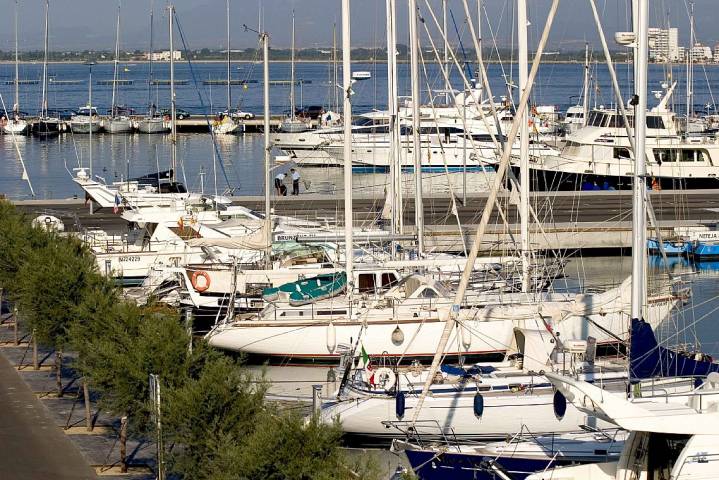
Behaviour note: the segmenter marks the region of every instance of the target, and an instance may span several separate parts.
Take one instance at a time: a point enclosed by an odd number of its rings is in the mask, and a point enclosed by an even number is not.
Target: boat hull
[[[23,135],[27,133],[28,129],[28,123],[24,120],[14,120],[10,119],[4,126],[3,124],[3,129],[4,133],[8,134]]]
[[[133,126],[131,120],[126,118],[111,118],[103,121],[103,127],[108,133],[117,134],[129,133],[133,131]]]
[[[159,118],[155,119],[144,119],[140,120],[136,123],[136,127],[139,132],[144,133],[152,134],[161,133],[167,133],[170,129],[167,123],[163,120]]]
[[[32,134],[39,137],[44,138],[55,136],[59,134],[61,130],[61,125],[58,119],[48,119],[46,120],[39,120],[32,125]]]

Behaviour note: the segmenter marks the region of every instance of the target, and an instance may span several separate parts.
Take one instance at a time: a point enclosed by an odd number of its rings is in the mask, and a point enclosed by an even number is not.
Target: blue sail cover
[[[630,354],[630,376],[632,380],[638,380],[657,377],[692,376],[705,376],[709,373],[719,371],[719,365],[709,361],[698,361],[692,356],[676,352],[667,348],[659,346],[651,326],[643,320],[632,319]]]

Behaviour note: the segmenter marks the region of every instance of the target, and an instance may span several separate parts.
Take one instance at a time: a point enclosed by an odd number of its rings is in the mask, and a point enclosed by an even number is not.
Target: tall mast
[[[339,102],[338,73],[337,54],[336,31],[336,22],[333,25],[333,38],[332,57],[333,69],[332,90],[334,93],[334,110],[337,111],[339,110]]]
[[[176,169],[177,165],[176,150],[176,138],[177,134],[176,123],[176,98],[175,91],[174,68],[174,43],[173,39],[174,21],[174,5],[169,5],[169,35],[170,57],[170,85],[171,107],[171,182],[176,182]]]
[[[520,129],[520,223],[522,270],[522,291],[526,293],[529,289],[529,273],[530,263],[529,240],[529,134],[528,122],[529,118],[528,111],[525,107],[522,114]],[[519,88],[519,98],[527,88],[528,76],[528,49],[527,26],[527,7],[526,0],[517,0],[518,58]]]
[[[148,108],[151,108],[152,103],[152,95],[153,73],[153,47],[154,37],[153,33],[154,27],[154,2],[155,1],[151,0],[150,21],[150,41],[149,64],[148,94]],[[151,112],[151,116],[152,114],[155,112]]]
[[[49,17],[49,0],[45,0],[45,13],[44,36],[44,47],[43,68],[42,91],[41,117],[46,119],[47,115],[47,78],[48,50],[49,46],[48,33],[49,25],[48,27]]]
[[[114,63],[113,82],[112,89],[111,112],[111,118],[114,118],[116,113],[115,109],[116,99],[116,92],[118,77],[119,49],[120,23],[120,13],[121,5],[119,1],[118,2],[116,32],[115,55]]]
[[[291,118],[294,119],[295,117],[295,14],[293,8],[292,13],[291,48],[291,69],[290,92],[290,102]]]
[[[632,266],[631,319],[641,319],[646,296],[645,272],[646,254],[646,202],[645,198],[647,194],[645,181],[646,171],[646,124],[647,98],[648,24],[648,0],[638,0],[637,9],[634,13],[637,18],[635,36],[637,59],[637,68],[635,72],[635,85],[636,89],[634,133],[635,137],[635,176],[633,182],[633,225]]]
[[[232,104],[231,97],[231,49],[230,26],[230,0],[226,0],[226,20],[227,42],[227,110],[229,115]]]
[[[400,197],[401,193],[401,158],[400,125],[398,113],[397,98],[396,36],[395,31],[396,0],[386,0],[387,28],[387,43],[388,101],[390,140],[389,164],[390,168],[389,190],[391,210],[392,233],[399,235],[402,231],[401,218],[402,218]]]
[[[687,124],[693,112],[693,50],[695,42],[695,28],[694,5],[694,0],[689,0],[690,16],[690,44],[688,52],[688,61],[687,84]]]
[[[589,56],[589,46],[588,42],[585,46],[585,58],[584,73],[583,96],[583,125],[586,126],[588,118],[589,110],[590,71]]]
[[[19,4],[17,0],[15,2],[15,13],[14,17],[15,37],[15,91],[14,106],[13,111],[19,112],[19,55],[18,48],[19,50],[18,39],[18,16]]]
[[[418,239],[418,254],[421,256],[424,252],[424,229],[422,183],[421,162],[420,123],[420,106],[419,59],[418,22],[416,0],[409,0],[409,22],[411,59],[411,82],[412,104],[412,125],[413,147],[412,151],[414,159],[415,193],[415,222]]]
[[[270,153],[271,148],[269,135],[270,131],[269,81],[269,34],[265,32],[261,32],[260,37],[263,49],[263,92],[264,110],[263,114],[264,126],[263,130],[264,134],[264,165],[265,177],[264,181],[265,185],[265,216],[266,244],[265,260],[266,266],[270,267],[272,246],[272,226],[270,196],[270,184],[271,180],[270,173],[271,162]]]
[[[477,72],[477,85],[483,85],[483,80],[481,77],[482,73],[482,69],[479,67],[483,64],[482,59],[482,0],[477,0],[477,27],[476,31],[478,48],[476,53],[478,65]],[[477,100],[481,101],[481,97]],[[480,90],[481,93],[484,89]]]
[[[448,57],[449,45],[448,39],[449,33],[448,28],[447,5],[447,0],[442,0],[443,28],[444,49],[443,50],[443,66],[447,74],[447,80],[445,83],[445,104],[449,104],[449,91],[450,87],[449,78],[449,55]]]
[[[352,297],[353,269],[353,237],[352,184],[352,109],[351,96],[352,92],[351,59],[350,0],[342,0],[342,47],[343,93],[343,124],[344,184],[345,244],[345,266],[348,285],[348,296]]]

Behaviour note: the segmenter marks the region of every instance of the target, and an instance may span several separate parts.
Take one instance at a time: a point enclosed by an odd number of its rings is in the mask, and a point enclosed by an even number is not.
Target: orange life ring
[[[197,292],[201,293],[205,291],[210,287],[211,281],[209,275],[204,271],[194,271],[191,277],[191,283],[193,287]],[[205,281],[204,285],[198,285],[197,281],[198,277],[204,277]]]

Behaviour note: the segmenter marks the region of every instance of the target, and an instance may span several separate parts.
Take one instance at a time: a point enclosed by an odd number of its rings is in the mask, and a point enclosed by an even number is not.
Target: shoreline
[[[55,65],[61,64],[78,65],[83,65],[87,62],[84,60],[54,60],[47,63]],[[545,64],[572,64],[583,65],[584,61],[574,60],[553,60],[540,63]],[[351,64],[379,64],[386,65],[386,59],[371,60],[353,60]],[[193,63],[216,64],[226,64],[226,60],[203,59],[205,60],[192,60]],[[326,64],[330,62],[322,60],[295,60],[295,63],[302,64]],[[148,60],[129,60],[117,62],[120,64],[149,64]],[[261,61],[245,60],[232,60],[231,63],[236,64],[261,64]],[[19,65],[42,65],[42,61],[19,61]],[[114,64],[114,60],[93,60],[97,64]],[[14,60],[0,60],[0,65],[15,65]],[[271,60],[270,63],[287,64],[291,63],[291,60]],[[511,63],[509,62],[500,62],[496,60],[484,60],[484,64],[488,64]],[[153,61],[152,64],[169,64],[169,61]],[[697,65],[715,65],[719,66],[719,63],[694,63]],[[656,63],[653,65],[667,65],[676,66],[685,64],[672,64]],[[408,64],[409,60],[398,60],[397,64]],[[176,63],[187,63],[186,59],[176,60]],[[615,64],[632,63],[623,61],[614,61]],[[425,63],[438,64],[442,62],[430,61]],[[514,64],[517,62],[510,62]]]

